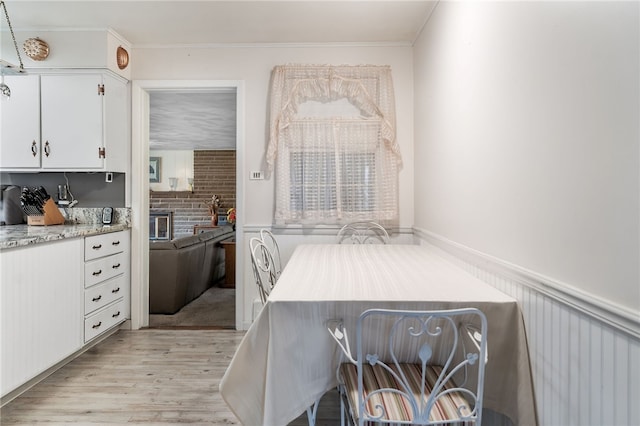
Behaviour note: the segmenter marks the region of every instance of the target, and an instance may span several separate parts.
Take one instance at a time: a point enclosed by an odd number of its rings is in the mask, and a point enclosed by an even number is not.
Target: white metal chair
[[[282,269],[282,265],[279,247],[277,241],[271,231],[265,229],[261,229],[260,233],[260,237],[271,253],[274,263],[275,267],[276,279],[281,275]]]
[[[267,230],[261,230],[261,238],[254,237],[250,241],[250,246],[252,267],[261,302],[264,306],[271,291],[274,287],[281,271],[279,264],[280,258],[279,249],[276,241],[272,234]],[[306,409],[309,426],[314,426],[316,421],[319,398],[314,404]],[[274,260],[273,253],[276,253],[278,261]]]
[[[338,387],[341,397],[341,424],[345,426],[345,414],[355,425],[388,424],[435,425],[481,425],[485,365],[487,361],[487,323],[485,315],[475,307],[442,311],[411,311],[372,309],[363,312],[357,320],[356,333],[356,359],[352,355],[346,330],[342,324],[328,330],[342,350],[343,361],[338,368]]]
[[[338,243],[343,244],[347,243],[354,244],[362,244],[381,243],[385,244],[389,243],[390,239],[389,235],[385,228],[376,222],[354,222],[343,226],[338,233],[337,238]]]
[[[250,241],[250,245],[252,268],[260,299],[263,305],[265,304],[267,299],[277,280],[274,260],[268,247],[263,243],[262,239],[253,237]]]
[[[252,265],[257,286],[258,286],[259,298],[255,299],[253,305],[253,319],[256,318],[265,302],[270,290],[274,286],[282,271],[281,257],[277,241],[271,232],[266,229],[261,229],[259,238],[254,237],[250,241],[250,246]],[[255,264],[253,253],[261,250],[254,250],[255,246],[258,242],[262,242],[271,255],[272,262],[269,263],[273,270],[274,275],[267,280],[261,279],[260,275],[267,275],[265,271],[261,271],[262,267]],[[268,293],[264,286],[267,281],[268,283]]]

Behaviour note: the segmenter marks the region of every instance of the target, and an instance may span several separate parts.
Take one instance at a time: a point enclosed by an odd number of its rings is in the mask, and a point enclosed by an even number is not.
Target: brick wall
[[[236,150],[207,150],[205,151],[194,151],[194,179],[193,192],[183,191],[150,191],[150,212],[165,212],[169,211],[173,213],[173,239],[193,234],[193,227],[198,224],[209,225],[211,221],[206,202],[211,199],[213,194],[217,194],[221,199],[220,213],[226,213],[227,209],[235,206],[236,188]]]

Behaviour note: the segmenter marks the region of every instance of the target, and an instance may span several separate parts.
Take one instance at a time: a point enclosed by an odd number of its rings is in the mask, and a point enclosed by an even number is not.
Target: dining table
[[[244,425],[262,425],[283,426],[296,418],[338,384],[336,373],[340,358],[340,350],[327,329],[327,324],[338,319],[355,337],[355,325],[360,313],[371,308],[429,310],[474,307],[486,314],[488,326],[488,359],[485,369],[483,406],[506,417],[515,425],[538,425],[531,368],[524,322],[517,300],[473,276],[428,245],[411,244],[304,244],[297,246],[262,309],[243,338],[220,383],[220,392],[226,403]]]

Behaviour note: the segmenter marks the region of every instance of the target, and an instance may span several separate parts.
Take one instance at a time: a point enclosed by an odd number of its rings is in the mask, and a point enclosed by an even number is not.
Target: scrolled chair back
[[[250,241],[250,246],[252,269],[260,298],[262,304],[265,304],[267,299],[277,280],[275,263],[269,249],[260,238],[252,238]]]
[[[389,234],[383,226],[375,222],[367,221],[361,221],[357,222],[354,222],[344,225],[337,234],[337,242],[340,244],[374,244],[378,243],[387,244],[390,242]]]
[[[262,241],[268,248],[272,256],[274,263],[274,267],[276,276],[276,280],[281,275],[282,269],[282,264],[280,252],[278,243],[275,237],[272,232],[267,229],[260,229],[260,237]]]
[[[487,331],[486,317],[480,310],[472,308],[450,310],[418,311],[371,309],[363,312],[357,320],[356,331],[356,354],[351,353],[348,338],[347,328],[342,324],[328,330],[342,349],[343,361],[338,368],[339,390],[343,397],[343,414],[352,417],[353,423],[358,425],[389,424],[433,425],[452,424],[462,426],[481,424],[485,365],[488,360],[486,339]]]

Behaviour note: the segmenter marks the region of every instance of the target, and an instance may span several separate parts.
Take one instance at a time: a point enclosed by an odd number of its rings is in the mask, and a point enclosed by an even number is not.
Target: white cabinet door
[[[37,169],[41,167],[40,158],[40,81],[37,75],[4,76],[5,83],[10,87],[11,94],[9,98],[0,95],[0,168],[12,168]]]
[[[1,278],[0,295],[0,391],[3,396],[54,365],[82,347],[84,330],[84,290],[83,285],[84,253],[84,238],[61,241],[8,249],[0,251]]]
[[[42,169],[103,169],[103,160],[99,152],[103,147],[103,96],[100,89],[103,83],[102,74],[75,74],[71,75],[41,75],[42,141],[43,152],[42,161]]]
[[[0,99],[0,170],[98,171],[129,172],[130,156],[129,91],[127,82],[106,73],[77,74],[6,76],[5,81],[11,87],[12,97]]]
[[[104,135],[105,157],[104,170],[106,171],[126,173],[130,171],[130,136],[131,132],[129,123],[130,109],[129,107],[130,103],[129,88],[127,82],[119,79],[107,74],[103,76],[105,86],[104,103]]]

